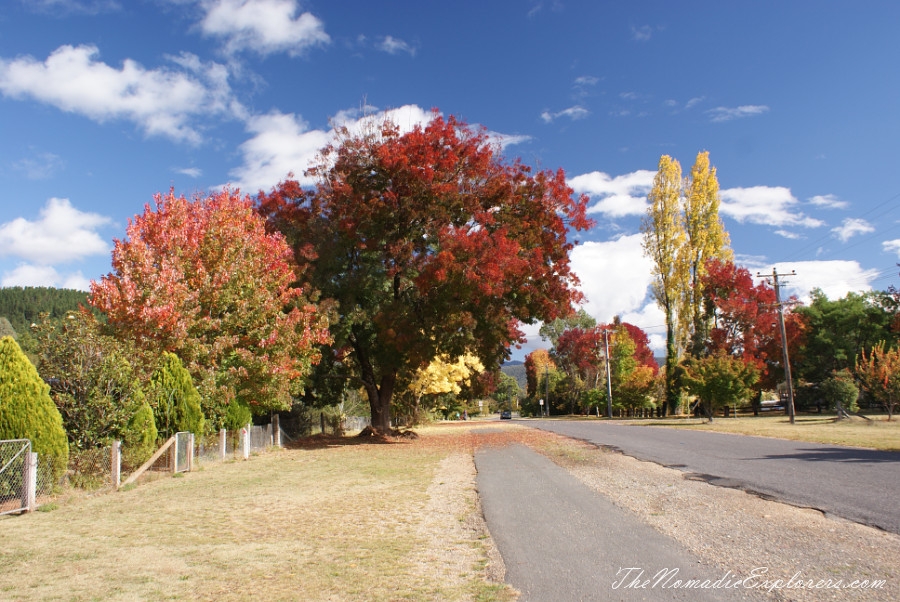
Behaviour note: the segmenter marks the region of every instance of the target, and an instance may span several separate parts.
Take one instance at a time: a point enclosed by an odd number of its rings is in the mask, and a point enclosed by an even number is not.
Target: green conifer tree
[[[143,393],[138,389],[136,396],[140,400],[138,408],[129,421],[125,429],[123,445],[124,447],[123,454],[127,462],[134,466],[138,466],[147,460],[154,452],[159,434],[156,425],[152,409],[145,399]]]
[[[161,366],[151,375],[150,396],[160,437],[167,438],[180,431],[187,431],[197,434],[203,433],[205,422],[201,407],[201,398],[191,379],[190,373],[186,370],[178,356],[169,352],[164,352]]]
[[[0,439],[31,439],[32,451],[38,453],[39,470],[49,472],[55,482],[62,478],[67,468],[69,450],[61,415],[49,395],[49,386],[43,382],[37,371],[12,337],[7,336],[0,339]]]

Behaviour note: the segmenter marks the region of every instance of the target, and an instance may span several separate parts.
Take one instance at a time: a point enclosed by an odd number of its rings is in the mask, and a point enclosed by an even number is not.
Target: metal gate
[[[30,510],[34,503],[36,471],[32,465],[35,461],[31,451],[31,441],[26,439],[0,440],[0,515],[21,512]]]

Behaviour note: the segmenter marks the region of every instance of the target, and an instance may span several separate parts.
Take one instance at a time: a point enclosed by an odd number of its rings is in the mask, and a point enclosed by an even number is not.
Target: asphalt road
[[[900,535],[900,453],[775,439],[706,432],[676,428],[633,426],[600,422],[529,420],[525,424],[596,444],[614,448],[630,456],[678,469],[716,485],[738,488],[798,506],[813,508]]]
[[[607,600],[732,600],[761,599],[757,590],[728,587],[729,574],[720,569],[702,564],[675,540],[666,537],[619,508],[545,457],[521,444],[498,448],[481,448],[475,455],[479,494],[487,524],[506,565],[506,581],[521,592],[520,602],[557,602]],[[706,584],[704,588],[684,588],[688,580]]]

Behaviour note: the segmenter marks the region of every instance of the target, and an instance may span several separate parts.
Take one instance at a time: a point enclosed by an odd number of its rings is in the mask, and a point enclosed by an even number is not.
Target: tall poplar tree
[[[680,291],[686,279],[687,266],[684,260],[683,248],[686,240],[685,228],[681,212],[682,177],[680,164],[670,156],[664,154],[660,159],[657,174],[648,197],[650,206],[641,226],[644,253],[653,260],[653,276],[652,291],[655,299],[665,314],[666,324],[666,404],[669,411],[673,413],[679,402],[675,374],[679,359],[676,338]]]
[[[689,179],[684,182],[683,207],[683,218],[685,237],[685,244],[682,250],[685,267],[683,274],[686,279],[682,286],[679,313],[679,344],[693,355],[698,355],[702,349],[708,328],[708,321],[703,314],[703,279],[706,274],[706,262],[711,259],[730,261],[734,258],[729,245],[729,236],[719,216],[720,196],[715,167],[710,166],[708,150],[697,154]]]

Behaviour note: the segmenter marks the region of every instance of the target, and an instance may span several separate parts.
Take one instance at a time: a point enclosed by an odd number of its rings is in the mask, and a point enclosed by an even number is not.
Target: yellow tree
[[[418,370],[415,374],[408,387],[414,398],[414,405],[412,410],[413,418],[417,423],[421,401],[423,395],[450,393],[459,394],[462,390],[461,385],[468,383],[471,377],[484,371],[484,366],[478,358],[468,353],[453,360],[447,357],[438,357],[434,359],[424,368]]]
[[[679,343],[682,349],[690,349],[692,355],[696,355],[698,349],[702,347],[707,329],[703,315],[703,278],[706,273],[705,263],[712,258],[730,262],[734,257],[729,245],[729,236],[719,215],[720,199],[716,168],[710,166],[708,151],[701,151],[697,156],[689,178],[685,180],[682,202],[685,243],[682,249],[682,263],[686,266],[683,275],[687,279],[682,285],[679,312]]]
[[[679,401],[675,377],[679,356],[676,341],[676,333],[680,292],[686,277],[687,267],[685,263],[683,249],[686,237],[683,219],[681,213],[681,195],[682,191],[681,168],[679,162],[666,154],[660,158],[657,174],[648,197],[650,205],[641,225],[644,253],[653,261],[653,276],[652,291],[655,299],[665,314],[667,334],[666,339],[666,404],[670,412],[674,411]]]

